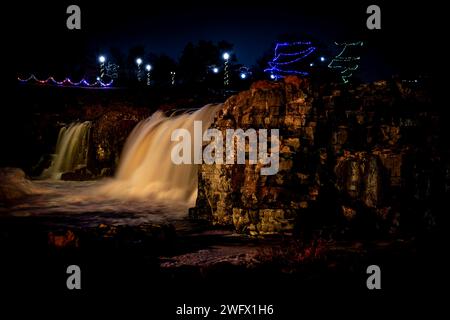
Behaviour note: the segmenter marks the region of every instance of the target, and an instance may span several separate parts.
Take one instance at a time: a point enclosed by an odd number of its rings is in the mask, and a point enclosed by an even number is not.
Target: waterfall
[[[86,165],[89,139],[89,131],[91,124],[88,120],[87,122],[74,122],[67,126],[65,126],[60,129],[57,141],[55,154],[52,162],[49,168],[44,170],[41,176],[42,178],[60,179],[62,173],[76,170],[77,169]]]
[[[197,191],[197,175],[198,167],[194,164],[187,164],[175,165],[171,159],[171,151],[176,142],[171,142],[171,134],[176,129],[183,128],[188,130],[193,135],[194,121],[202,120],[203,131],[207,129],[213,121],[215,113],[223,105],[207,105],[195,112],[169,116],[165,116],[163,112],[157,111],[150,117],[140,122],[133,130],[127,139],[119,162],[119,166],[114,180],[102,187],[102,193],[106,193],[112,196],[122,198],[151,198],[159,200],[178,201],[191,205],[195,202]]]

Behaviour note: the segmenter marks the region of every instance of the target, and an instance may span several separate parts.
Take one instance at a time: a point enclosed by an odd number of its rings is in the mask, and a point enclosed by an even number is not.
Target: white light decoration
[[[213,68],[213,73],[217,74],[219,71],[220,70],[216,67]]]
[[[100,77],[98,78],[103,79],[105,75],[105,67],[106,57],[104,55],[100,55],[98,58],[98,60],[100,64]]]
[[[361,57],[351,53],[351,49],[360,47],[364,46],[362,41],[356,41],[358,42],[343,43],[339,43],[335,42],[335,45],[342,47],[342,49],[340,53],[334,57],[328,65],[328,67],[337,71],[341,78],[344,83],[348,83],[353,74],[353,72],[359,68],[360,61]]]
[[[149,64],[148,63],[145,67],[145,68],[147,72],[147,80],[146,82],[147,86],[150,86],[151,82],[151,72],[150,72],[152,68],[153,67]]]
[[[245,73],[241,73],[240,75],[241,79],[246,79],[246,74]]]
[[[103,87],[108,87],[113,84],[113,80],[107,83],[103,82],[100,77],[96,77],[96,82],[90,83],[86,79],[82,78],[79,82],[73,81],[69,78],[67,76],[64,80],[60,81],[55,80],[55,78],[51,76],[46,79],[38,79],[35,75],[31,74],[29,77],[24,79],[19,77],[16,79],[20,82],[25,84],[35,82],[41,85],[48,85],[67,86],[90,87],[98,86]]]
[[[325,61],[325,57],[321,56],[323,57],[320,57],[320,61],[323,62]]]
[[[225,61],[224,66],[224,87],[229,87],[230,83],[229,68],[229,62],[230,54],[226,52],[222,56]]]
[[[137,68],[137,81],[140,82],[142,81],[142,69],[141,64],[142,66],[143,60],[141,58],[137,58],[136,60]]]

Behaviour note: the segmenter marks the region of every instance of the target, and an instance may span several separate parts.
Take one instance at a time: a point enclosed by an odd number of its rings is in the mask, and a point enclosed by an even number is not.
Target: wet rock
[[[78,167],[75,171],[65,172],[61,175],[61,180],[81,181],[94,179],[92,178],[96,177],[88,170],[86,166]]]

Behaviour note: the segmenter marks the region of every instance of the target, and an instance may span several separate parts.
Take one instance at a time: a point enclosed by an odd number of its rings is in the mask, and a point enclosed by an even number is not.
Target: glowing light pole
[[[136,60],[137,68],[137,78],[138,82],[141,82],[142,78],[141,75],[142,77],[142,72],[141,68],[142,62],[143,62],[141,58],[137,58]]]
[[[174,86],[175,84],[175,80],[176,72],[174,71],[172,71],[170,72],[171,76],[171,85]]]
[[[149,86],[151,82],[151,72],[150,72],[152,68],[153,67],[149,64],[147,64],[145,68],[147,72],[147,86]]]
[[[229,53],[225,52],[223,55],[224,63],[224,86],[227,87],[230,85],[229,72],[229,60],[230,56]]]
[[[98,59],[98,60],[100,64],[100,78],[103,79],[105,75],[105,64],[106,60],[105,56],[101,55],[100,55]]]

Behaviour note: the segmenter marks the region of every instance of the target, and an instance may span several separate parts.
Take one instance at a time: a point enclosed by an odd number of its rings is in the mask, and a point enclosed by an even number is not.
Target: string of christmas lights
[[[335,70],[339,71],[340,76],[343,82],[344,83],[348,83],[350,78],[353,74],[353,72],[359,68],[360,56],[354,56],[348,55],[349,48],[355,47],[359,47],[363,46],[363,41],[358,41],[356,42],[344,43],[340,43],[335,42],[335,45],[343,47],[340,53],[333,58],[329,64],[328,67]]]
[[[104,87],[108,87],[112,85],[113,84],[113,80],[110,81],[106,83],[101,80],[102,79],[97,78],[95,82],[91,83],[89,82],[85,79],[84,78],[77,82],[72,81],[70,78],[65,78],[65,79],[61,81],[57,81],[54,77],[50,77],[44,80],[38,79],[35,75],[31,74],[28,78],[23,79],[19,77],[17,78],[19,82],[24,83],[28,83],[34,81],[40,84],[51,84],[60,86],[63,85],[67,85],[83,87],[97,87],[95,86]]]
[[[295,69],[291,66],[303,60],[314,52],[316,48],[312,46],[312,43],[308,41],[306,42],[302,42],[289,42],[277,43],[274,49],[274,56],[271,62],[269,62],[269,68],[267,68],[263,71],[270,73],[272,79],[276,79],[281,78],[286,75],[299,75],[304,76],[308,75],[308,72]],[[286,50],[290,50],[299,46],[308,46],[306,49],[298,51],[292,52],[286,52]],[[291,65],[290,69],[286,68]]]

